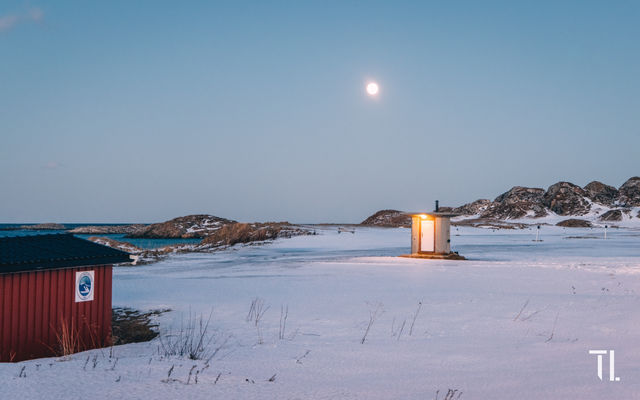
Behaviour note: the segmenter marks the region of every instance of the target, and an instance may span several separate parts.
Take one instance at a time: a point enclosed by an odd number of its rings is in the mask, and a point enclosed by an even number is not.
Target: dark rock
[[[191,215],[180,217],[161,223],[152,224],[127,235],[128,238],[202,238],[216,231],[225,225],[237,222],[230,220],[210,215]]]
[[[516,186],[496,198],[481,215],[481,218],[506,219],[517,219],[530,215],[536,217],[542,217],[548,214],[543,203],[544,190],[539,188],[532,188]]]
[[[587,197],[594,202],[609,206],[614,203],[618,196],[618,191],[615,187],[604,184],[598,181],[592,181],[583,188],[585,192]]]
[[[480,199],[470,203],[468,203],[462,206],[452,209],[451,212],[457,214],[465,216],[478,215],[482,213],[488,209],[491,205],[493,201],[486,199]]]
[[[630,207],[640,206],[640,177],[632,177],[623,184],[619,189],[619,195],[618,199],[619,203],[623,206]]]
[[[559,215],[583,215],[588,213],[590,209],[590,204],[585,198],[587,194],[583,189],[578,186],[568,182],[559,182],[549,187],[549,188],[544,195],[543,200],[544,205],[552,211]]]
[[[607,212],[601,215],[599,219],[602,221],[620,221],[622,218],[622,211],[618,209],[614,209],[614,210],[607,211]]]
[[[568,220],[564,220],[557,223],[556,226],[567,227],[592,227],[592,225],[590,221],[579,219],[566,219]]]
[[[411,227],[411,216],[408,215],[401,211],[395,210],[381,210],[372,215],[360,223],[363,225],[377,226],[394,227]]]

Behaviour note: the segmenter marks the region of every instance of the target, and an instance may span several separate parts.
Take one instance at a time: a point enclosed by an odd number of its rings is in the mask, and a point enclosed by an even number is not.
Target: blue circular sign
[[[78,290],[81,296],[85,297],[89,295],[91,292],[92,283],[90,277],[86,275],[85,275],[80,278],[78,286]]]

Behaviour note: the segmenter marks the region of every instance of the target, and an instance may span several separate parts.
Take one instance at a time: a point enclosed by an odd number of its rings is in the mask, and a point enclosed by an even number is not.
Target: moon
[[[371,82],[367,84],[366,89],[367,93],[371,96],[373,96],[377,95],[379,91],[379,87],[377,83],[375,82]]]

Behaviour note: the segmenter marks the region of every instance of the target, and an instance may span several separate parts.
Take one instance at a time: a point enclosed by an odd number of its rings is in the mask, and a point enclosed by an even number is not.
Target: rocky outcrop
[[[515,219],[522,218],[526,216],[542,217],[548,214],[543,202],[543,197],[545,193],[544,189],[538,188],[532,188],[516,186],[496,198],[481,215],[482,218],[503,219]]]
[[[395,210],[381,210],[370,216],[368,218],[361,222],[361,225],[377,226],[392,227],[411,227],[411,216],[408,215],[401,211]]]
[[[82,226],[69,230],[69,233],[78,234],[90,234],[94,235],[113,234],[133,234],[143,229],[148,225],[140,224],[133,224],[131,225],[102,225]]]
[[[43,224],[23,225],[19,228],[21,229],[26,230],[65,230],[67,229],[65,225],[60,224],[56,223],[41,223]]]
[[[583,188],[586,195],[593,202],[608,206],[611,206],[616,200],[618,196],[618,191],[615,187],[607,185],[598,181],[592,181]]]
[[[587,194],[583,189],[576,185],[568,182],[558,182],[548,188],[542,199],[544,206],[559,215],[583,215],[588,213],[590,209],[590,202],[585,198]]]
[[[276,239],[282,237],[288,237],[313,234],[308,230],[293,226],[286,222],[281,222],[277,223],[233,223],[225,225],[203,239],[200,247],[211,247],[232,246],[239,243],[259,242]]]
[[[599,217],[599,220],[604,221],[621,221],[622,219],[622,211],[618,209],[614,209],[606,212]]]
[[[152,224],[127,235],[128,238],[203,238],[213,233],[227,224],[235,223],[235,221],[210,215],[191,215],[180,217],[161,223]]]
[[[556,226],[567,227],[580,227],[578,228],[592,227],[592,226],[591,222],[586,220],[580,219],[567,219],[557,223]]]
[[[640,206],[640,177],[633,177],[628,180],[619,188],[619,192],[618,201],[620,205],[627,207],[631,207]]]
[[[488,199],[480,199],[470,203],[468,203],[462,206],[455,208],[451,209],[451,212],[457,214],[465,216],[469,216],[482,214],[485,211],[491,206],[493,202]]]

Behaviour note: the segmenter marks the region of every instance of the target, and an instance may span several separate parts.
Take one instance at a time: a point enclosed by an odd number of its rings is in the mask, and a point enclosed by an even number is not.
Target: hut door
[[[434,222],[436,221],[430,220],[421,220],[421,227],[420,250],[422,252],[434,252]]]

